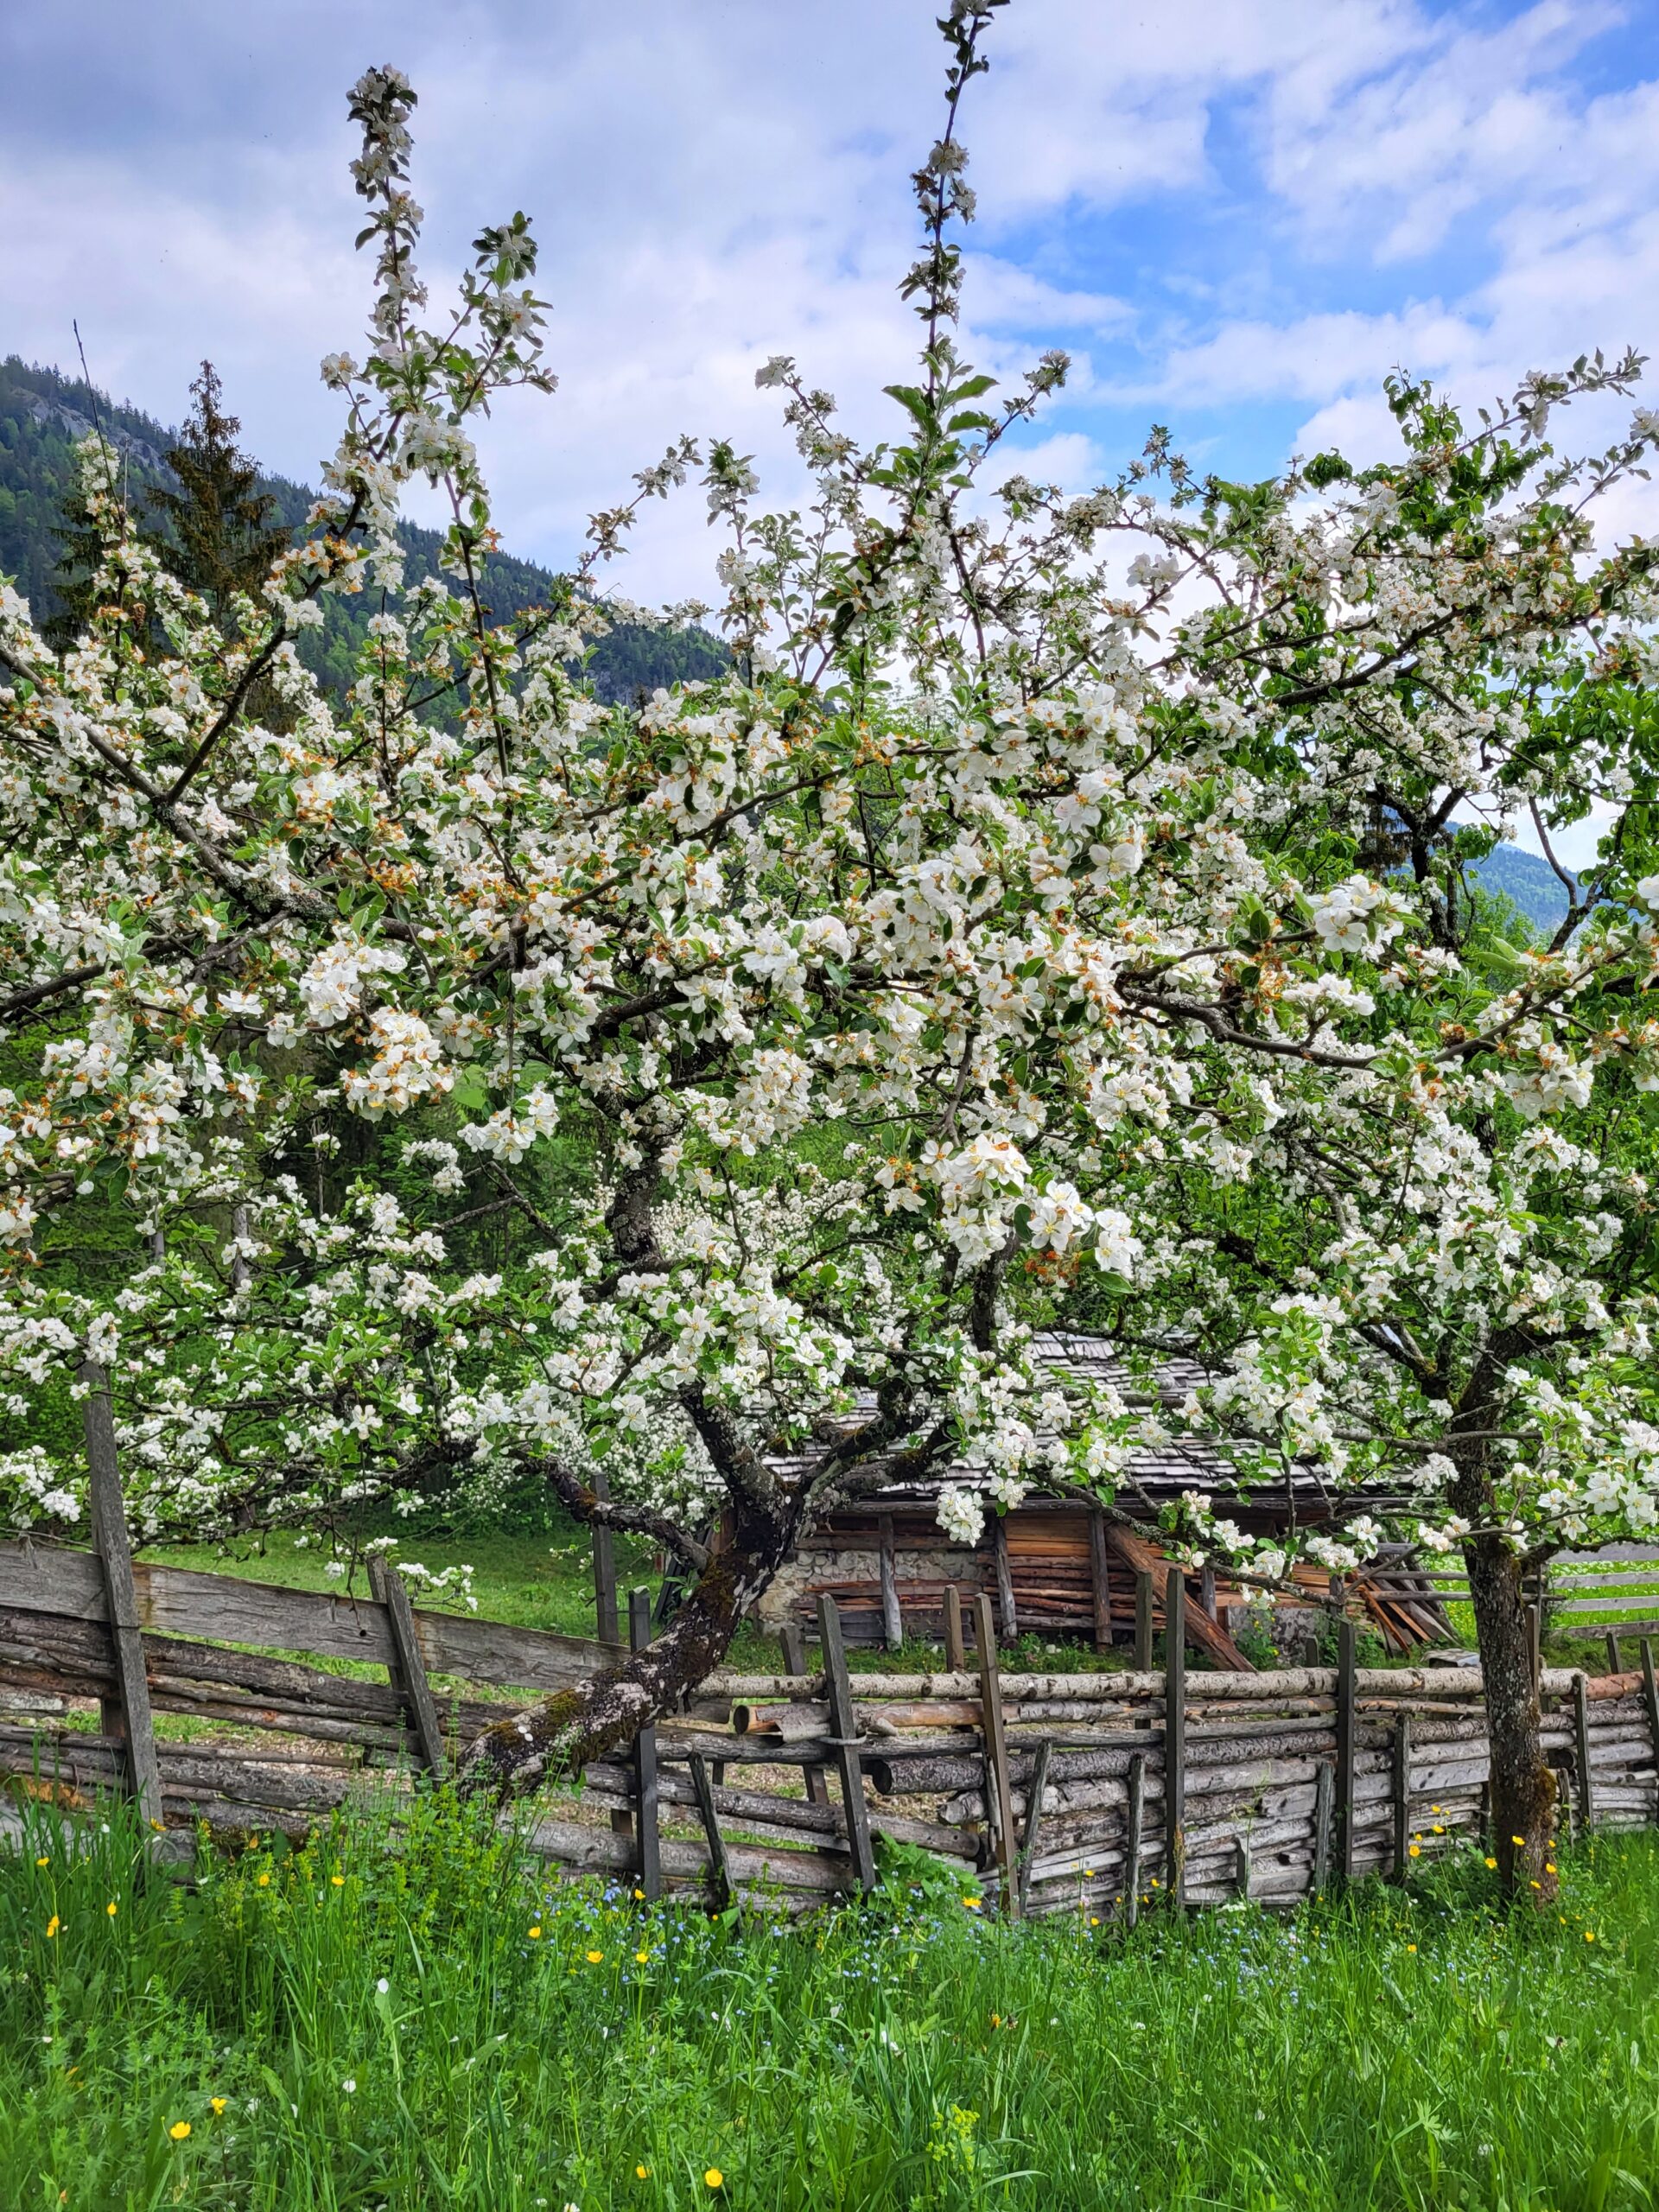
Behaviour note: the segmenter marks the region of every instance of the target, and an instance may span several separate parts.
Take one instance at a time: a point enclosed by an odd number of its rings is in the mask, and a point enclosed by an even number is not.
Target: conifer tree
[[[206,360],[190,388],[194,404],[190,417],[165,457],[179,487],[150,490],[146,505],[159,524],[149,538],[168,569],[188,588],[202,595],[222,628],[232,599],[239,591],[257,594],[289,538],[270,494],[257,491],[258,464],[237,446],[240,421],[223,410],[221,381],[211,361]]]

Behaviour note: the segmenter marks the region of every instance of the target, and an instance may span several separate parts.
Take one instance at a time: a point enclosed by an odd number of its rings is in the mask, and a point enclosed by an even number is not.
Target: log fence
[[[1354,1622],[1342,1622],[1336,1667],[1205,1671],[1203,1598],[1163,1561],[1133,1566],[1143,1618],[1165,1624],[1160,1663],[1126,1672],[1020,1674],[1005,1665],[994,1593],[944,1611],[948,1664],[938,1673],[849,1673],[834,1599],[819,1598],[817,1651],[789,1635],[781,1674],[718,1673],[636,1741],[540,1799],[523,1833],[550,1866],[708,1905],[741,1899],[791,1914],[876,1886],[884,1841],[922,1845],[984,1885],[1009,1916],[1070,1910],[1135,1919],[1154,1898],[1287,1904],[1346,1877],[1408,1878],[1415,1866],[1484,1834],[1488,1767],[1479,1670],[1464,1666],[1359,1667]],[[93,1552],[0,1542],[0,1783],[79,1813],[105,1791],[130,1792],[160,1830],[301,1834],[358,1797],[405,1790],[452,1763],[457,1745],[518,1700],[567,1687],[615,1662],[617,1645],[461,1618],[417,1605],[393,1567],[377,1562],[369,1598],[310,1592],[133,1560],[119,1504],[99,1487]],[[1639,1666],[1594,1678],[1581,1669],[1544,1669],[1545,1745],[1578,1829],[1659,1824],[1659,1697],[1650,1637],[1637,1628]],[[652,1637],[650,1592],[638,1588],[626,1600],[626,1639],[637,1649]],[[85,1400],[95,1470],[104,1451],[97,1387]]]

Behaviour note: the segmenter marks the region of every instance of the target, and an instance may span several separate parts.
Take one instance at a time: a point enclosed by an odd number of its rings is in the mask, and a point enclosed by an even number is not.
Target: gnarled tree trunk
[[[467,1747],[458,1777],[463,1792],[505,1798],[526,1793],[550,1778],[577,1775],[584,1765],[629,1745],[639,1730],[662,1716],[719,1664],[744,1613],[765,1591],[794,1546],[801,1512],[796,1499],[781,1494],[772,1510],[750,1501],[736,1507],[730,1541],[709,1559],[683,1603],[661,1636],[624,1662],[487,1728]]]
[[[1554,1846],[1556,1783],[1542,1750],[1541,1700],[1534,1673],[1521,1560],[1500,1535],[1483,1534],[1469,1539],[1464,1546],[1482,1666],[1491,1757],[1491,1809],[1500,1878],[1506,1891],[1517,1898],[1547,1904],[1556,1893]]]

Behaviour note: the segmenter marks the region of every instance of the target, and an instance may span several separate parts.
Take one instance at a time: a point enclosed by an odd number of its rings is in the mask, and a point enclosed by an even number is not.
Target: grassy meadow
[[[0,2202],[20,2212],[132,2212],[165,2206],[212,2212],[529,2212],[999,2207],[1427,2212],[1620,2212],[1659,2200],[1659,1837],[1602,1838],[1565,1859],[1561,1913],[1509,1925],[1494,1913],[1478,1854],[1443,1866],[1408,1892],[1373,1885],[1288,1917],[1238,1910],[1183,1922],[1154,1915],[1131,1936],[1076,1916],[1021,1929],[996,1924],[957,1880],[911,1853],[876,1903],[789,1929],[644,1905],[594,1883],[556,1886],[467,1814],[426,1798],[400,1835],[364,1814],[294,1853],[256,1845],[234,1861],[203,1856],[194,1887],[143,1870],[137,1834],[118,1808],[75,1844],[38,1812],[21,1843],[0,1849]]]

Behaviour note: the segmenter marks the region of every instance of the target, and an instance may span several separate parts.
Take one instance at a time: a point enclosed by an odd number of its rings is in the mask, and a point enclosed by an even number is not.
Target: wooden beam
[[[619,1618],[613,1535],[610,1529],[595,1526],[592,1531],[592,1543],[597,1638],[601,1643],[616,1647],[622,1643]],[[602,1470],[594,1469],[591,1486],[596,1498],[602,1502],[609,1502],[608,1478]]]
[[[784,1625],[780,1637],[786,1671],[793,1677],[804,1677],[808,1672],[801,1630],[798,1623],[791,1621]],[[827,1777],[823,1764],[810,1761],[804,1764],[802,1770],[808,1802],[823,1807],[830,1802]]]
[[[1331,1760],[1320,1759],[1316,1766],[1313,1836],[1313,1888],[1314,1895],[1322,1895],[1328,1884],[1330,1872],[1335,1769]]]
[[[692,1754],[689,1762],[690,1777],[702,1820],[709,1855],[710,1871],[718,1908],[724,1910],[732,1902],[732,1885],[725,1841],[721,1832],[706,1761],[701,1754]]]
[[[944,1649],[946,1669],[953,1673],[966,1672],[966,1654],[960,1591],[953,1580],[947,1586],[944,1595]]]
[[[1575,1745],[1579,1773],[1579,1812],[1581,1833],[1587,1834],[1592,1827],[1594,1818],[1594,1796],[1590,1751],[1587,1702],[1587,1686],[1585,1676],[1580,1673],[1574,1685]]]
[[[1132,1928],[1138,1923],[1144,1813],[1145,1753],[1138,1751],[1130,1754],[1127,1781],[1126,1833],[1123,1896],[1127,1924]]]
[[[995,1517],[994,1526],[994,1548],[1002,1642],[1013,1645],[1019,1635],[1017,1611],[1008,1548],[1006,1516],[1000,1513]]]
[[[83,1402],[83,1421],[89,1465],[91,1521],[101,1573],[115,1662],[117,1699],[103,1701],[103,1732],[124,1738],[129,1782],[141,1818],[158,1833],[163,1827],[163,1802],[142,1635],[107,1375],[101,1364],[88,1358],[81,1366],[79,1377],[87,1389]]]
[[[1344,1616],[1339,1623],[1336,1723],[1337,1752],[1334,1783],[1337,1867],[1344,1880],[1352,1878],[1355,1851],[1354,1819],[1357,1736],[1357,1688],[1356,1635],[1354,1624]]]
[[[1013,1886],[1014,1849],[1011,1781],[1001,1697],[995,1635],[989,1599],[982,1592],[976,1599],[975,1616],[981,1696],[982,1724],[989,1799],[993,1817],[995,1857],[999,1876],[999,1889],[1004,1910],[1012,1916],[1018,1916],[1018,1898]]]
[[[1403,1707],[1397,1713],[1392,1747],[1391,1795],[1393,1815],[1393,1871],[1395,1880],[1403,1885],[1408,1880],[1410,1867],[1409,1847],[1411,1739],[1411,1714]]]
[[[868,1895],[876,1887],[876,1875],[864,1793],[858,1733],[838,1611],[833,1599],[821,1593],[817,1603],[826,1690],[839,1775],[854,1876],[861,1891]]]
[[[1027,1806],[1024,1834],[1020,1854],[1018,1877],[1018,1911],[1022,1918],[1027,1912],[1033,1866],[1042,1821],[1044,1798],[1052,1751],[1052,1739],[1045,1736],[1039,1744],[1033,1770],[1027,1786]]]
[[[900,1649],[904,1639],[902,1614],[896,1586],[893,1522],[892,1516],[883,1514],[879,1521],[879,1557],[880,1588],[885,1643],[889,1651]]]
[[[1166,1570],[1164,1591],[1166,1638],[1164,1699],[1165,1796],[1164,1801],[1166,1885],[1177,1905],[1183,1902],[1185,1894],[1185,1595],[1184,1577],[1179,1566],[1172,1565]]]
[[[647,1902],[655,1902],[662,1893],[662,1876],[656,1728],[652,1725],[641,1729],[635,1738],[632,1758],[635,1802],[639,1884]],[[645,1649],[652,1641],[652,1595],[648,1587],[638,1586],[630,1592],[628,1609],[630,1643],[635,1653]]]
[[[420,1762],[428,1772],[441,1778],[446,1767],[442,1731],[416,1632],[408,1592],[399,1573],[382,1554],[373,1554],[368,1560],[370,1586],[377,1601],[385,1607],[397,1657],[388,1670],[404,1707],[417,1745]]]
[[[1094,1621],[1093,1646],[1097,1652],[1107,1651],[1111,1644],[1109,1555],[1105,1538],[1104,1516],[1098,1508],[1090,1510],[1089,1522],[1090,1574]]]
[[[1135,1618],[1134,1662],[1135,1670],[1140,1673],[1149,1673],[1153,1667],[1154,1617],[1155,1596],[1153,1575],[1148,1568],[1140,1567],[1135,1570]]]

